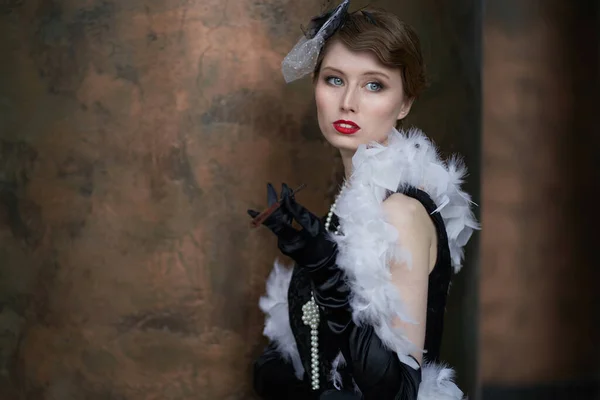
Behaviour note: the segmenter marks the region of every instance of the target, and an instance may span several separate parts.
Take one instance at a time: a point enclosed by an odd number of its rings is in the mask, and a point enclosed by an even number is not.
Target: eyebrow
[[[362,74],[366,76],[368,75],[373,76],[373,75],[377,76],[381,76],[385,78],[390,79],[388,75],[382,72],[378,71],[367,71]],[[342,71],[336,68],[328,66],[326,66],[322,68],[323,70],[327,69],[342,75],[345,75]]]

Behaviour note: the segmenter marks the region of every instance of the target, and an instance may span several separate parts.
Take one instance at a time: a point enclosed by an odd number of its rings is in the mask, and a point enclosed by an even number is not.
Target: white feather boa
[[[400,329],[391,325],[395,317],[407,322],[413,321],[406,311],[400,293],[390,280],[389,261],[402,258],[410,262],[410,257],[398,244],[398,231],[385,220],[381,204],[389,193],[406,186],[416,187],[428,193],[438,207],[436,211],[441,213],[447,231],[453,268],[456,273],[460,270],[463,257],[463,248],[474,230],[479,228],[472,212],[470,196],[459,188],[466,171],[457,158],[452,158],[446,163],[441,160],[436,147],[420,130],[414,129],[407,132],[391,131],[387,145],[373,143],[359,148],[353,158],[353,172],[347,183],[348,187],[339,197],[336,210],[344,236],[331,236],[339,245],[337,265],[344,270],[353,293],[351,301],[354,321],[358,324],[370,324],[387,347],[396,352],[401,361],[416,368],[420,366],[408,355],[419,349],[409,341]],[[301,376],[304,372],[289,322],[287,303],[287,291],[291,277],[291,271],[277,263],[267,282],[267,295],[260,300],[261,309],[267,315],[264,333],[270,340],[276,343],[281,354],[293,363],[297,376]],[[418,400],[458,400],[463,398],[463,394],[453,381],[453,369],[424,362]],[[332,371],[332,377],[338,377],[337,371]]]
[[[276,260],[272,271],[270,274],[266,284],[266,296],[261,297],[259,304],[260,309],[266,314],[265,325],[263,333],[274,344],[285,360],[292,362],[296,376],[301,381],[304,374],[304,370],[293,334],[289,320],[288,297],[288,291],[292,275],[293,269],[285,267]]]

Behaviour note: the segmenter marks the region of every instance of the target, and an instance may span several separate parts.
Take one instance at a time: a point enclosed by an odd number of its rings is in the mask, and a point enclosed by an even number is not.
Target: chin
[[[358,147],[362,142],[358,134],[350,135],[344,135],[337,133],[330,133],[324,134],[325,139],[334,147],[339,150],[352,151],[356,151]]]
[[[351,135],[344,135],[336,132],[324,134],[325,139],[334,147],[340,150],[355,152],[361,144],[368,144],[374,142],[383,143],[387,140],[388,136],[386,135],[380,138],[368,138],[361,136],[360,131],[355,134]]]

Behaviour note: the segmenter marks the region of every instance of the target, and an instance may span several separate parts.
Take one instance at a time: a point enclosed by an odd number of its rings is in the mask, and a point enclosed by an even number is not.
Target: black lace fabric
[[[310,300],[312,286],[310,278],[305,270],[300,267],[295,267],[293,273],[288,294],[288,304],[291,329],[294,334],[300,355],[305,371],[305,375],[304,379],[307,383],[310,381],[311,365],[311,342],[310,327],[304,324],[302,320],[302,308],[304,304]],[[320,377],[320,388],[319,393],[334,388],[331,378],[332,363],[339,353],[340,349],[335,337],[329,332],[322,311],[321,313],[319,331],[319,355]]]

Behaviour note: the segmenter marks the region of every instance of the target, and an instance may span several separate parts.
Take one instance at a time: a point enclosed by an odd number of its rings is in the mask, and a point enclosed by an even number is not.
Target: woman
[[[470,208],[470,197],[459,188],[465,170],[454,159],[446,164],[439,159],[436,148],[419,130],[399,133],[394,127],[408,114],[415,99],[425,87],[424,67],[418,38],[411,28],[389,13],[378,10],[365,10],[349,13],[347,0],[331,12],[314,18],[305,35],[285,59],[283,65],[284,76],[288,82],[313,72],[319,126],[326,140],[340,151],[345,171],[345,183],[325,219],[320,219],[298,203],[285,183],[279,196],[270,184],[267,195],[269,206],[280,200],[282,205],[262,223],[277,235],[279,250],[296,262],[292,270],[277,264],[267,282],[267,295],[261,299],[260,307],[267,315],[264,333],[271,343],[255,363],[254,380],[256,390],[263,399],[462,399],[463,394],[452,381],[453,370],[438,365],[446,298],[452,272],[460,269],[463,247],[477,226]],[[248,210],[251,217],[257,217],[258,211]]]

